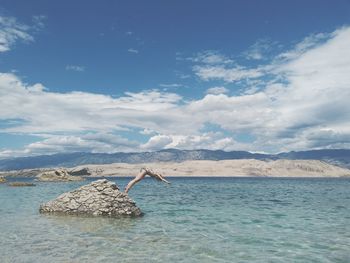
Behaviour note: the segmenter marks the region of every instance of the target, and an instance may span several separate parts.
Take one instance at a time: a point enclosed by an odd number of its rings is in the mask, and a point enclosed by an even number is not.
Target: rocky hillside
[[[222,160],[218,161],[200,160],[179,162],[161,162],[142,164],[133,164],[119,163],[100,165],[91,165],[75,167],[75,169],[80,169],[84,168],[88,171],[90,176],[134,176],[139,173],[140,167],[149,167],[167,176],[252,176],[287,177],[346,177],[350,176],[350,170],[329,164],[322,161],[314,160],[277,160],[265,161],[250,159],[242,159],[238,160]]]
[[[350,150],[320,150],[282,153],[274,155],[252,153],[244,151],[234,151],[228,152],[217,150],[218,151],[204,150],[184,150],[169,149],[153,152],[127,153],[114,153],[110,154],[102,153],[70,153],[16,158],[0,160],[0,170],[16,170],[40,168],[55,167],[72,167],[80,165],[91,164],[131,163],[129,164],[161,162],[181,162],[189,160],[228,160],[235,159],[276,160],[280,159],[299,160],[320,160],[340,166],[350,168]]]

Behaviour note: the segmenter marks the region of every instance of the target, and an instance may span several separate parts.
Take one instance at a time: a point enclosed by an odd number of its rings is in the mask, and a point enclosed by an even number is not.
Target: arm
[[[146,171],[142,170],[141,171],[134,179],[129,182],[125,188],[125,193],[129,193],[127,192],[137,183],[143,179],[146,175]]]

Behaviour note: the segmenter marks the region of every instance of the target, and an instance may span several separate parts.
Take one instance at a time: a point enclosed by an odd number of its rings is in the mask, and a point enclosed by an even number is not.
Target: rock
[[[79,169],[76,169],[78,170],[74,169],[69,171],[69,174],[75,176],[90,176],[92,174],[89,168],[83,168]]]
[[[12,182],[8,184],[9,186],[14,187],[22,187],[31,186],[35,186],[35,184],[28,182]]]
[[[133,200],[129,198],[127,194],[121,192],[116,184],[105,179],[101,179],[81,187],[70,192],[64,193],[59,196],[55,199],[41,205],[39,209],[40,213],[55,213],[72,214],[102,216],[109,216],[113,217],[124,216],[131,216],[135,217],[143,215],[142,213]]]
[[[0,183],[5,183],[7,181],[5,177],[1,176],[0,177]]]
[[[79,176],[74,176],[70,175],[66,169],[55,169],[55,170],[43,172],[36,176],[36,180],[39,181],[53,182],[68,181],[80,181],[84,180],[84,178]]]
[[[22,177],[20,178],[27,177],[34,177],[38,175],[38,174],[51,169],[43,168],[39,169],[26,169],[20,170],[4,171],[0,172],[1,175],[8,177]]]

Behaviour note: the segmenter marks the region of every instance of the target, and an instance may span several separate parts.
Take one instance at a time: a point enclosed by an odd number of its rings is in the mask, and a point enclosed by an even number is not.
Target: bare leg
[[[171,183],[169,182],[165,179],[164,178],[160,173],[156,173],[149,169],[142,169],[147,172],[145,173],[149,175],[150,175],[150,176],[155,178],[160,181],[162,181],[169,184]]]
[[[162,181],[168,184],[170,184],[170,182],[165,179],[161,174],[154,174],[156,175],[158,180]]]

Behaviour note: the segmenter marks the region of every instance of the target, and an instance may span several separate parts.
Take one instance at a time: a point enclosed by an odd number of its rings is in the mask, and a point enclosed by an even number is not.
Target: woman
[[[140,172],[134,179],[129,182],[125,188],[125,193],[129,193],[127,192],[138,182],[145,178],[146,175],[148,175],[160,181],[162,181],[169,184],[171,183],[164,179],[164,178],[161,174],[153,172],[151,169],[146,168],[142,168],[141,167]]]

